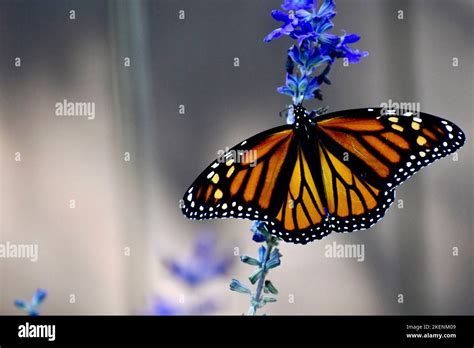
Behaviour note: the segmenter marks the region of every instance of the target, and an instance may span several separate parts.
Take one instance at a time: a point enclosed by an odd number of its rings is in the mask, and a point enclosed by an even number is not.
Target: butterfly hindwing
[[[327,205],[328,217],[328,226],[329,230],[339,232],[351,232],[355,230],[363,230],[369,228],[382,219],[389,207],[393,204],[395,196],[395,190],[391,189],[381,189],[378,185],[374,186],[368,183],[362,175],[351,169],[349,165],[342,160],[338,159],[333,153],[322,144],[319,144],[321,169],[323,174],[323,183]]]
[[[321,173],[313,161],[315,158],[306,146],[307,142],[302,140],[296,149],[297,157],[291,172],[286,191],[276,218],[272,219],[267,223],[269,231],[289,242],[300,243],[304,244],[315,239],[320,239],[331,232],[327,229],[327,212],[325,205],[324,191],[321,190]]]

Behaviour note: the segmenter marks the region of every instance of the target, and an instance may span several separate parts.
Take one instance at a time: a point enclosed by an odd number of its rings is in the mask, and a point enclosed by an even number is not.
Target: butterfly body
[[[313,113],[309,114],[301,105],[294,105],[295,124],[274,128],[256,135],[244,141],[209,166],[194,182],[183,197],[182,213],[190,219],[241,218],[266,222],[269,231],[288,242],[303,244],[326,236],[332,232],[350,232],[369,228],[381,219],[394,200],[396,187],[423,167],[461,147],[465,140],[464,134],[456,125],[438,117],[426,114],[385,114],[383,109],[378,108],[349,110],[318,116]],[[238,153],[253,154],[254,161],[245,156],[237,157]]]

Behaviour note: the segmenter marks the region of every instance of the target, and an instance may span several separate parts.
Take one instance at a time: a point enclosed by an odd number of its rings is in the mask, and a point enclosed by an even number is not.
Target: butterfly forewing
[[[465,136],[459,127],[449,121],[424,113],[417,114],[409,113],[398,115],[385,114],[384,110],[380,109],[362,109],[345,111],[327,115],[317,123],[317,131],[321,141],[339,160],[343,160],[352,171],[359,174],[377,189],[394,188],[423,167],[459,149],[465,143]]]
[[[183,198],[182,210],[185,216],[192,219],[226,218],[231,217],[264,220],[275,214],[281,203],[286,179],[295,159],[294,153],[295,139],[295,134],[291,126],[282,126],[259,134],[234,147],[209,166],[195,181],[187,191]]]

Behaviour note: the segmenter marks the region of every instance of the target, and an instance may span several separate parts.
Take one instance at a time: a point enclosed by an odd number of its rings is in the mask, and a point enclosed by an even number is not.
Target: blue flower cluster
[[[362,58],[368,56],[368,52],[362,52],[351,48],[348,46],[360,40],[360,36],[353,34],[347,35],[344,31],[341,37],[328,32],[335,27],[331,20],[336,14],[334,0],[322,0],[319,7],[316,0],[285,0],[281,7],[287,12],[276,10],[272,11],[272,18],[283,23],[281,27],[271,32],[263,41],[268,42],[283,36],[288,36],[298,42],[289,49],[288,56],[286,85],[278,88],[278,92],[291,96],[294,105],[301,104],[304,100],[308,100],[313,98],[322,99],[320,89],[322,85],[331,83],[328,77],[331,67],[338,58],[345,58],[350,63],[359,63]]]
[[[224,252],[220,248],[218,242],[213,234],[205,233],[199,233],[194,242],[192,252],[188,255],[179,259],[167,259],[163,260],[163,264],[167,269],[173,280],[176,280],[187,286],[183,293],[191,292],[195,294],[201,291],[204,295],[207,290],[206,285],[227,274],[232,266],[235,257]],[[200,297],[198,300],[184,303],[177,303],[175,298],[171,299],[156,292],[152,297],[151,306],[140,314],[155,315],[198,315],[209,314],[216,311],[220,305],[219,300],[214,297],[207,298]]]
[[[227,273],[229,269],[232,265],[233,259],[226,255],[222,255],[218,253],[216,242],[213,236],[205,234],[200,234],[195,243],[193,253],[190,258],[181,261],[173,260],[166,261],[166,264],[171,272],[176,278],[180,279],[189,286],[198,286]]]
[[[33,316],[38,316],[39,314],[39,308],[44,301],[47,295],[47,292],[43,289],[37,289],[35,293],[32,298],[31,302],[21,299],[17,299],[14,301],[14,305],[18,308],[25,311],[28,315]]]
[[[258,242],[256,243],[261,243],[266,241],[266,235],[261,232],[265,226],[264,222],[258,221],[254,221],[250,229],[253,234],[253,238],[252,236],[253,241]]]

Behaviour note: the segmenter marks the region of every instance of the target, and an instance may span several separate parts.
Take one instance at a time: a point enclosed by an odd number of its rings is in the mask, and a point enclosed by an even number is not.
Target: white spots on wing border
[[[437,160],[455,152],[463,145],[465,139],[463,132],[457,129],[457,134],[452,134],[455,129],[455,125],[445,120],[441,121],[448,132],[447,137],[452,140],[456,135],[457,139],[452,142],[444,141],[438,146],[431,148],[420,147],[417,151],[410,155],[410,160],[405,163],[405,165],[400,168],[398,173],[394,174],[391,180],[386,184],[386,188],[391,189],[395,188],[415,174],[421,169],[431,164]],[[414,121],[421,123],[422,119],[417,117],[413,117]]]

